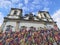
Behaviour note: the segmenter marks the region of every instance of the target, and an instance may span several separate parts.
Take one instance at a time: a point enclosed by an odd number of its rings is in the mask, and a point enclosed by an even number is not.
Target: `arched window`
[[[14,12],[14,15],[18,14],[17,13],[16,9]]]
[[[44,16],[47,17],[45,13],[44,12]]]
[[[6,30],[7,31],[12,31],[12,27],[14,26],[9,25],[5,26],[7,27]]]

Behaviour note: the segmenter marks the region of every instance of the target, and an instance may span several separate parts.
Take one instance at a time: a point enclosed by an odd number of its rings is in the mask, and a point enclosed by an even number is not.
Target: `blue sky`
[[[40,11],[44,10],[42,11],[49,11],[50,14],[55,21],[57,21],[57,24],[59,28],[60,26],[60,20],[59,22],[60,18],[60,15],[59,17],[60,13],[60,1],[56,0],[0,0],[0,25],[1,25],[3,21],[3,17],[7,16],[7,15],[10,11],[11,8],[19,8],[23,9],[23,14],[27,13],[32,12],[35,14],[40,10]]]

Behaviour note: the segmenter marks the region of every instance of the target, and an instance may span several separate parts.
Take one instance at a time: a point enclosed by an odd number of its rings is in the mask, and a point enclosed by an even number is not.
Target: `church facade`
[[[25,14],[24,16],[22,15],[23,11],[22,9],[15,8],[11,8],[11,10],[9,14],[5,17],[4,18],[3,25],[2,23],[1,30],[7,31],[6,30],[11,28],[12,31],[19,31],[23,25],[24,26],[27,27],[28,30],[30,27],[35,27],[38,31],[38,28],[42,27],[42,28],[46,27],[51,28],[55,27],[53,26],[56,25],[56,21],[55,23],[54,21],[51,17],[49,13],[50,12],[44,11],[38,11],[36,15],[31,14],[33,13]]]

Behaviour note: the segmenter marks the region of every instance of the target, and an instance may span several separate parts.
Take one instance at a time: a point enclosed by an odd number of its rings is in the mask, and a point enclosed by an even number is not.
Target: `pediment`
[[[28,20],[29,20],[29,19],[28,15],[27,17],[25,17],[22,19]]]
[[[40,21],[39,20],[37,17],[34,17],[34,20]]]

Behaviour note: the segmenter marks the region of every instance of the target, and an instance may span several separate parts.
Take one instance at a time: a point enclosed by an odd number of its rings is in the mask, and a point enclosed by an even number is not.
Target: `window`
[[[17,11],[14,11],[14,15],[18,14],[17,13]]]
[[[34,18],[30,17],[29,16],[29,20],[32,20]]]
[[[6,31],[12,31],[12,27],[14,26],[8,25],[7,26]]]
[[[10,27],[8,27],[7,26],[6,31],[9,31],[10,29]]]
[[[30,15],[29,18],[29,20],[34,20],[33,15]]]
[[[47,17],[45,13],[44,15],[46,17]]]

